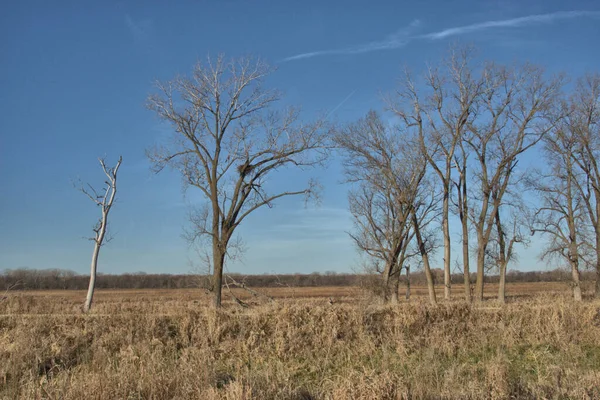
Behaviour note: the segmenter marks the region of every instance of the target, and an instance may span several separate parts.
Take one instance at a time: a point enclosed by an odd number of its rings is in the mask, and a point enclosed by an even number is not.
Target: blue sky
[[[596,1],[423,1],[417,2],[313,1],[227,1],[134,2],[31,1],[5,2],[0,7],[0,109],[0,268],[64,268],[87,273],[93,244],[82,238],[89,236],[98,211],[70,182],[78,177],[89,183],[103,182],[96,157],[106,155],[110,163],[122,154],[124,161],[120,172],[118,201],[111,216],[111,230],[116,238],[101,251],[99,271],[110,273],[139,271],[181,273],[190,272],[189,260],[198,261],[181,236],[188,205],[198,200],[194,193],[183,196],[179,177],[170,171],[157,176],[151,173],[143,151],[169,133],[143,105],[155,79],[166,79],[189,71],[197,59],[221,52],[229,56],[252,54],[262,56],[279,69],[267,82],[285,92],[285,104],[302,105],[306,117],[333,110],[331,118],[339,122],[355,120],[372,108],[381,109],[380,94],[392,91],[404,65],[421,72],[427,63],[437,63],[453,42],[477,45],[481,58],[503,62],[528,61],[544,65],[550,72],[565,71],[574,77],[599,68],[600,6]],[[321,207],[304,208],[301,199],[284,201],[247,219],[240,231],[248,249],[242,262],[229,265],[229,270],[251,273],[277,272],[350,271],[358,266],[358,256],[345,232],[352,228],[340,164],[334,159],[325,170],[313,172],[325,186]],[[529,250],[521,250],[518,267],[524,270],[546,268],[537,260],[535,243]],[[300,177],[294,175],[275,177],[273,185],[283,185]]]

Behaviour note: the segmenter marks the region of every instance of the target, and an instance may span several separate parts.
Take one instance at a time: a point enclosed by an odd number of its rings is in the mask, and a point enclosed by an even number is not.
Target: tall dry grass
[[[387,306],[373,306],[362,302],[329,305],[323,300],[283,301],[246,310],[231,307],[217,313],[185,298],[165,300],[145,298],[120,304],[116,301],[99,303],[91,315],[81,315],[72,303],[58,297],[14,295],[0,304],[0,398],[7,399],[365,399],[474,398],[600,398],[600,301],[575,304],[561,296],[540,296],[501,307],[491,302],[478,307],[457,302],[432,308],[423,302]]]

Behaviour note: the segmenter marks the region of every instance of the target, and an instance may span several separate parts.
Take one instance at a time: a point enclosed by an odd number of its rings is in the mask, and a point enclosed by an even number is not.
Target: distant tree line
[[[0,272],[0,289],[14,288],[14,290],[87,290],[90,276],[76,273],[70,270],[56,269],[37,270],[33,269],[13,269]],[[363,286],[373,278],[377,278],[377,274],[362,274],[330,273],[292,274],[276,275],[272,274],[252,275],[230,274],[237,281],[252,287],[311,287],[334,286],[340,287]],[[201,286],[198,275],[188,274],[161,274],[130,273],[126,274],[97,274],[96,289],[176,289],[193,288]],[[527,272],[511,271],[507,274],[507,282],[567,282],[571,280],[570,272],[559,269],[547,271],[531,271]],[[411,273],[411,284],[422,285],[426,284],[426,278],[423,271]],[[444,281],[444,272],[440,269],[433,269],[432,274],[435,282],[440,283]],[[594,271],[587,271],[582,273],[582,279],[588,281],[594,281]],[[499,275],[487,275],[485,283],[496,283],[499,279]],[[451,274],[452,283],[460,283],[463,279],[463,274]],[[405,283],[404,275],[400,282]]]

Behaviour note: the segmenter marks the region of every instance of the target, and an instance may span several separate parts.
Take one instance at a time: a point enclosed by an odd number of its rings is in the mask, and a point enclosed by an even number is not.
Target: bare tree
[[[580,180],[575,180],[594,233],[593,247],[595,251],[595,266],[596,272],[595,297],[600,299],[600,166],[598,162],[600,158],[600,74],[587,76],[578,82],[575,92],[570,101],[569,115],[566,121],[568,127],[576,142],[573,153],[573,160],[584,177]]]
[[[470,62],[472,49],[468,48],[458,50],[452,49],[449,59],[442,68],[429,68],[425,77],[425,85],[418,89],[409,74],[406,73],[400,89],[397,93],[397,98],[390,102],[393,110],[409,126],[417,128],[421,152],[428,162],[439,179],[442,191],[442,209],[441,220],[444,248],[444,299],[449,300],[451,296],[451,245],[449,216],[450,212],[450,200],[453,188],[452,170],[455,166],[455,154],[461,143],[468,126],[475,116],[474,105],[478,98],[482,84],[480,79],[474,78]]]
[[[312,123],[301,123],[297,109],[278,111],[271,109],[280,97],[278,92],[264,88],[263,81],[273,70],[261,60],[246,58],[228,61],[220,55],[216,60],[210,59],[195,66],[191,77],[178,77],[171,81],[156,83],[160,93],[149,97],[149,108],[173,127],[173,138],[169,144],[157,147],[147,153],[157,173],[168,165],[182,175],[184,186],[198,189],[207,201],[203,208],[199,209],[192,218],[193,231],[189,238],[208,244],[213,278],[214,307],[220,307],[225,258],[231,256],[235,246],[234,232],[247,216],[263,206],[272,207],[275,200],[285,197],[298,195],[315,196],[318,185],[312,181],[303,188],[272,193],[267,190],[266,178],[273,172],[289,167],[311,167],[321,163],[327,158],[327,142],[330,130],[322,118]]]
[[[375,271],[383,276],[382,286],[384,299],[394,303],[398,303],[398,288],[402,265],[403,265],[410,240],[410,226],[404,215],[407,211],[402,206],[397,204],[390,190],[384,190],[367,182],[362,182],[356,190],[350,191],[349,196],[349,208],[354,220],[355,232],[350,235],[358,249],[382,263],[383,269],[378,261],[374,265]]]
[[[350,210],[354,218],[356,230],[351,236],[359,249],[383,263],[384,268],[377,270],[383,277],[384,296],[387,298],[390,293],[392,302],[398,302],[398,287],[400,275],[405,262],[416,253],[409,252],[409,244],[431,212],[431,208],[419,206],[422,184],[427,165],[415,150],[415,142],[401,130],[388,128],[376,112],[370,111],[366,117],[350,125],[336,136],[336,142],[346,155],[344,162],[347,181],[359,184],[358,188],[349,194]],[[435,303],[435,294],[431,278],[431,292]],[[429,264],[425,262],[426,274],[430,275]],[[425,245],[417,251],[422,255]]]
[[[460,220],[462,232],[461,233],[463,270],[464,294],[466,302],[471,302],[471,286],[470,269],[469,220],[470,211],[469,204],[469,184],[468,167],[469,155],[464,138],[459,144],[460,153],[455,154],[454,161],[457,173],[457,177],[454,182],[456,189],[456,213]]]
[[[483,83],[481,95],[478,100],[478,119],[468,124],[470,133],[465,140],[478,165],[474,174],[478,190],[470,194],[472,219],[477,237],[477,274],[475,294],[477,300],[483,301],[485,259],[489,241],[496,224],[496,217],[505,194],[509,188],[521,154],[537,144],[556,124],[555,116],[550,112],[562,86],[562,77],[546,80],[541,69],[528,65],[510,68],[489,64],[483,72]]]
[[[410,264],[408,264],[405,266],[406,276],[406,287],[405,298],[407,301],[410,300],[411,292],[411,281],[410,268]]]
[[[437,206],[440,200],[436,198],[433,189],[426,195],[427,190],[419,192],[421,193],[415,202],[411,214],[412,227],[415,235],[417,248],[421,258],[427,283],[430,303],[435,305],[437,303],[433,277],[430,266],[429,257],[434,248],[434,240],[435,236],[426,231],[427,227],[437,215]],[[416,183],[417,187],[421,186],[421,189],[429,185],[420,186],[423,181],[424,174],[422,174],[420,180]]]
[[[118,161],[113,168],[106,166],[105,159],[99,157],[99,162],[104,173],[107,179],[103,190],[97,190],[89,184],[85,185],[80,185],[79,190],[83,193],[99,207],[101,208],[101,215],[93,229],[95,236],[89,239],[94,242],[94,247],[91,265],[90,278],[86,300],[83,307],[83,311],[87,313],[91,308],[93,299],[99,254],[101,247],[105,241],[109,241],[106,236],[109,214],[114,202],[117,190],[117,176],[118,170],[122,162],[122,157],[119,157]]]
[[[544,138],[544,157],[547,162],[548,170],[536,172],[528,182],[528,186],[536,192],[541,202],[531,219],[531,233],[541,233],[549,239],[548,246],[542,251],[541,260],[551,259],[556,257],[564,259],[568,262],[572,276],[573,297],[577,301],[582,301],[582,295],[580,281],[580,265],[586,252],[587,234],[589,223],[586,209],[581,194],[578,189],[578,184],[583,178],[574,160],[576,153],[577,139],[568,128],[568,124],[564,123]]]
[[[506,277],[508,262],[516,260],[515,244],[529,245],[529,240],[522,232],[523,227],[527,225],[527,219],[525,216],[525,208],[522,201],[521,192],[516,190],[512,193],[506,193],[510,195],[504,198],[510,197],[510,201],[505,201],[499,206],[495,215],[495,230],[494,234],[490,239],[491,249],[488,249],[488,254],[493,260],[499,274],[498,301],[502,303],[506,302]],[[493,201],[497,201],[495,190],[492,194]]]

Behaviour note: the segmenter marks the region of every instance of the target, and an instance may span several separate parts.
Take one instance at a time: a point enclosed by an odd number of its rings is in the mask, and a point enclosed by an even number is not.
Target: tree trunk
[[[388,262],[384,270],[383,275],[383,301],[386,302],[390,299],[388,295],[390,291],[389,288],[390,284],[390,280],[392,276],[393,268],[393,264],[392,262]]]
[[[463,169],[461,178],[459,182],[458,193],[459,215],[462,228],[462,240],[463,262],[464,290],[465,300],[470,303],[472,299],[471,298],[470,266],[469,241],[468,218],[467,187],[466,178],[464,177],[466,174],[466,168]]]
[[[423,256],[423,261],[425,272],[428,288],[430,303],[434,305],[438,304],[437,303],[434,285],[433,281],[433,277],[431,271],[428,256],[426,252]]]
[[[406,293],[405,297],[407,301],[410,300],[411,291],[410,272],[410,265],[407,265],[406,268],[406,279],[407,277],[406,286]]]
[[[596,229],[596,274],[595,289],[595,293],[594,295],[596,299],[600,298],[600,229]],[[600,221],[600,214],[598,217],[598,221]]]
[[[388,261],[384,270],[383,277],[383,286],[384,302],[387,302],[389,300],[396,303],[398,302],[398,298],[397,294],[400,276],[400,272],[397,271],[398,265],[398,256],[401,251],[401,245],[396,248],[395,252],[391,255],[392,259]],[[396,278],[393,282],[390,282],[390,279],[394,279],[394,274],[398,274]],[[390,283],[392,286],[390,289]],[[392,296],[390,300],[390,295]]]
[[[507,264],[506,260],[500,263],[499,289],[498,294],[498,300],[499,302],[504,304],[505,302],[505,294],[506,274],[506,270]]]
[[[91,265],[90,278],[86,300],[84,305],[83,310],[86,314],[90,310],[92,305],[95,286],[95,282],[97,273],[97,264],[101,245],[97,242],[95,242],[95,245]]]
[[[391,295],[390,302],[393,304],[398,304],[399,302],[399,297],[398,295],[401,271],[397,269],[397,271],[396,275],[393,280]]]
[[[213,262],[214,266],[213,275],[213,286],[214,304],[213,304],[215,308],[220,308],[222,304],[222,294],[223,276],[223,272],[225,253],[226,252],[222,251],[218,245],[213,247]]]
[[[579,302],[582,301],[582,295],[580,281],[580,274],[578,268],[578,259],[574,257],[570,260],[573,283],[572,281],[573,289],[574,300]]]
[[[445,300],[450,300],[451,296],[451,244],[449,228],[449,190],[448,185],[445,185],[444,190],[442,225],[443,230],[444,252],[444,296]]]
[[[91,265],[90,278],[86,300],[83,310],[86,314],[90,310],[92,305],[95,286],[95,282],[97,273],[97,264],[101,247],[105,236],[108,219],[108,212],[114,198],[114,190],[111,197],[108,210],[103,205],[102,217],[100,221],[100,226],[95,239],[94,240],[95,245],[94,248]]]
[[[484,298],[484,274],[485,258],[486,244],[484,244],[483,233],[478,231],[478,238],[477,261],[477,272],[475,292],[475,299],[481,302]]]
[[[498,301],[504,304],[505,302],[505,294],[506,272],[507,265],[511,255],[510,254],[512,250],[513,240],[511,240],[511,244],[509,246],[509,250],[507,251],[505,240],[505,236],[503,228],[501,223],[500,212],[501,211],[497,210],[495,215],[495,219],[498,237],[499,253],[499,282]]]
[[[469,236],[467,221],[465,218],[462,225],[463,235],[462,239],[463,255],[463,266],[464,286],[465,301],[471,302],[471,284],[470,279],[469,240],[468,234]]]
[[[415,230],[415,234],[420,253],[423,261],[424,269],[426,277],[430,301],[433,305],[437,304],[434,284],[429,262],[428,254],[421,236],[417,218],[414,212],[412,217],[413,221],[413,225]]]

